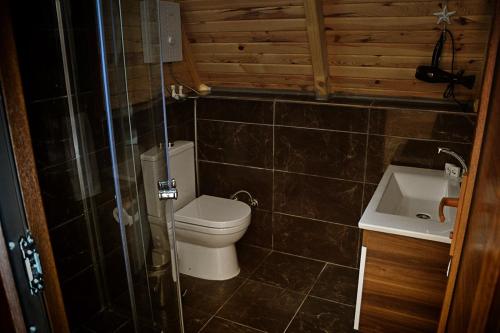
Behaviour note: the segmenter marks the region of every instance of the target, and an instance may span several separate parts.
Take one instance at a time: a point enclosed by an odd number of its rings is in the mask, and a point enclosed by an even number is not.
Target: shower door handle
[[[158,182],[159,198],[161,200],[177,199],[178,197],[178,192],[176,188],[176,183],[175,179],[170,179],[172,180],[160,181]]]

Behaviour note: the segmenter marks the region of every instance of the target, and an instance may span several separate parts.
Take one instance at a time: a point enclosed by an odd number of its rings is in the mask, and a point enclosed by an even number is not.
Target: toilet
[[[192,141],[176,141],[169,149],[169,159],[171,176],[177,181],[178,199],[173,201],[175,223],[174,224],[177,246],[179,269],[180,273],[208,280],[225,280],[237,276],[240,272],[235,245],[238,240],[242,238],[249,226],[251,217],[251,207],[242,202],[208,195],[202,195],[196,198],[196,188],[194,146]],[[158,198],[157,181],[166,179],[166,170],[163,149],[159,147],[154,147],[141,155],[141,159],[144,181],[148,214],[155,218],[151,219],[153,239],[156,239],[155,233],[164,231],[157,228],[153,229],[153,221],[157,221],[156,217],[165,218],[164,204]]]

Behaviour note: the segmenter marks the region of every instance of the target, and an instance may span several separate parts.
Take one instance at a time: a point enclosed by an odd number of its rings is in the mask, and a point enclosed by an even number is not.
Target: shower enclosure
[[[71,134],[66,151],[75,167],[71,180],[72,200],[83,206],[80,230],[88,236],[92,271],[93,290],[97,290],[92,302],[98,301],[97,314],[85,320],[79,313],[90,306],[86,301],[64,297],[72,330],[95,327],[101,329],[102,322],[114,324],[113,331],[144,331],[183,332],[183,324],[171,199],[163,201],[165,213],[158,217],[148,211],[146,193],[153,185],[145,182],[141,163],[143,154],[153,149],[164,162],[164,181],[169,179],[167,116],[170,107],[165,99],[163,64],[161,53],[159,14],[160,1],[154,0],[109,0],[83,1],[55,0],[55,7],[60,45],[63,60],[64,82],[67,104],[67,113],[62,126]],[[64,295],[68,284],[63,281],[62,286]]]

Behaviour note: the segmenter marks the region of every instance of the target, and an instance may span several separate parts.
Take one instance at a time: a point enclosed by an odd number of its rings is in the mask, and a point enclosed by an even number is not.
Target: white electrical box
[[[140,6],[141,24],[141,33],[143,49],[144,63],[160,63],[160,39],[161,37],[161,51],[163,62],[173,62],[182,61],[182,43],[181,20],[179,3],[168,1],[160,1],[159,12],[160,10],[160,38],[158,35],[158,31],[156,6],[141,0]]]
[[[182,41],[181,22],[180,7],[179,3],[168,1],[160,1],[160,19],[161,49],[163,62],[175,62],[182,61],[183,58],[182,53]]]

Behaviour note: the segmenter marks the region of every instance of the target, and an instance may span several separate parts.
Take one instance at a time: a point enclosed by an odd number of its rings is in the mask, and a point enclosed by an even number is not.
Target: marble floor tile
[[[340,333],[353,332],[354,311],[354,307],[344,305],[312,297],[308,297],[292,322],[286,332],[289,333],[305,333],[328,332]]]
[[[210,321],[199,333],[230,333],[228,332],[235,333],[258,333],[263,331],[255,329],[235,323],[218,317],[213,317]]]
[[[267,257],[271,250],[253,246],[241,243],[236,244],[238,258],[240,266],[240,277],[248,277],[255,272],[255,271],[266,257]]]
[[[277,252],[273,252],[268,256],[257,270],[251,277],[252,280],[259,281],[293,291],[305,294],[311,289],[319,274],[324,267],[324,263],[317,261]]]
[[[271,333],[279,333],[283,332],[304,298],[303,295],[285,290],[281,288],[270,286],[259,282],[248,280],[224,306],[216,316],[226,319],[265,331]]]
[[[328,264],[325,269],[321,274],[310,294],[311,295],[350,305],[355,305],[357,293],[358,277],[359,271],[356,269],[340,266]]]

